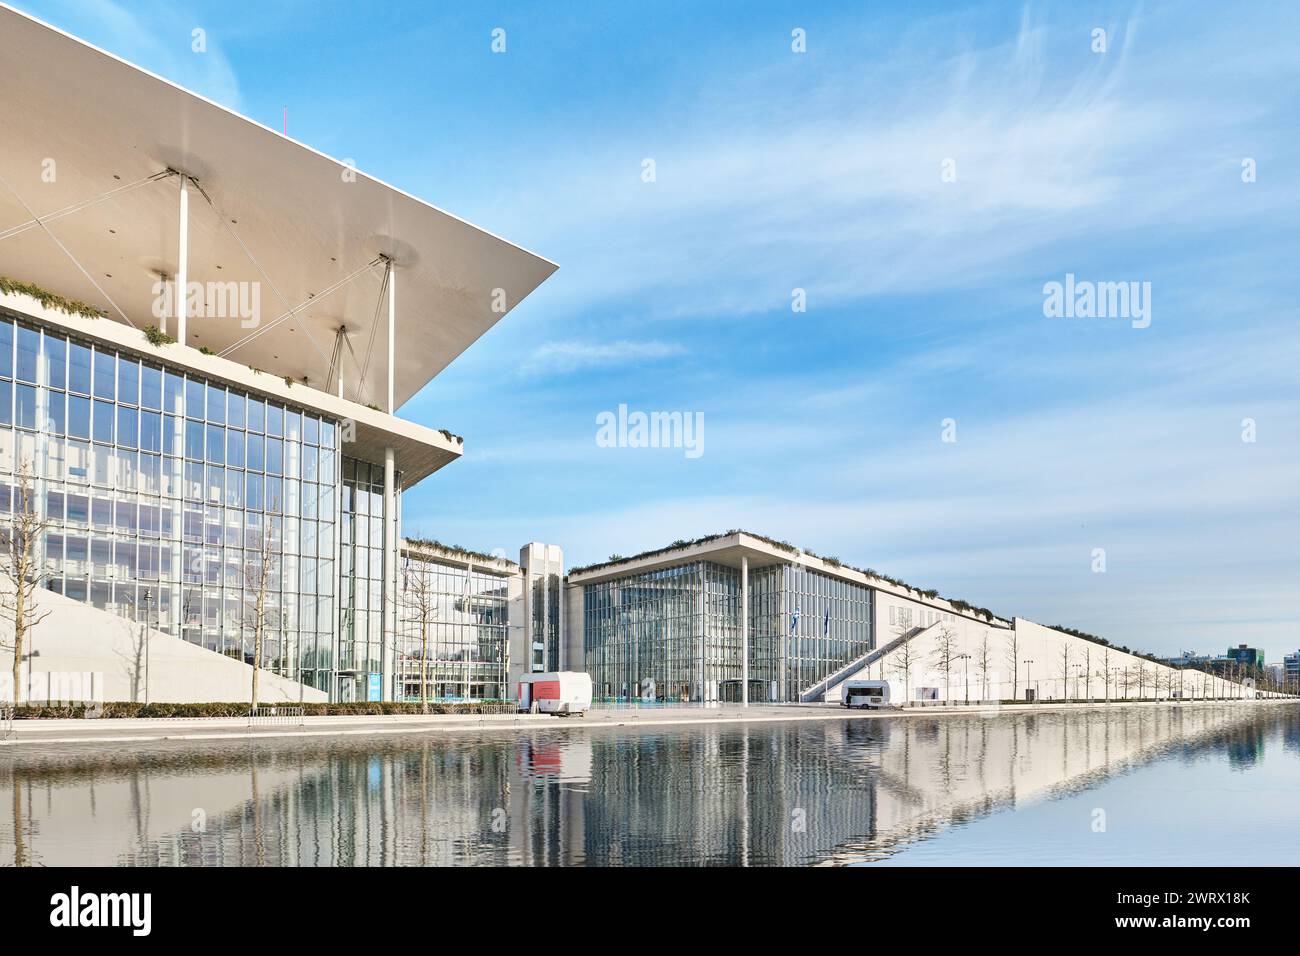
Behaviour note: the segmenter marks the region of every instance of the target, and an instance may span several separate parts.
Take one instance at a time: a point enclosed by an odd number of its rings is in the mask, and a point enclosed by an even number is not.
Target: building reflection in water
[[[1207,753],[1225,754],[1234,768],[1261,760],[1268,742],[1281,740],[1289,753],[1296,747],[1298,719],[1292,708],[1129,707],[1088,712],[788,722],[744,725],[604,729],[336,740],[323,744],[291,740],[117,749],[76,749],[36,755],[14,749],[0,753],[0,862],[21,865],[709,865],[836,864],[881,859],[920,838],[1037,797],[1086,789],[1125,769],[1160,759],[1194,760]]]

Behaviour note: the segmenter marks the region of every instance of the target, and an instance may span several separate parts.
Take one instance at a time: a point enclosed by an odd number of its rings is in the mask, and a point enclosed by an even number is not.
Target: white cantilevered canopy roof
[[[187,284],[258,283],[261,325],[247,328],[228,306],[227,317],[190,315],[185,343],[334,393],[341,361],[345,397],[384,408],[388,386],[387,259],[395,270],[396,310],[393,388],[396,406],[407,400],[552,273],[556,265],[377,180],[0,3],[0,274],[100,308],[111,318],[140,326],[161,324],[154,312],[158,280],[177,275],[181,175],[189,179]],[[167,332],[176,335],[176,319],[169,316]]]

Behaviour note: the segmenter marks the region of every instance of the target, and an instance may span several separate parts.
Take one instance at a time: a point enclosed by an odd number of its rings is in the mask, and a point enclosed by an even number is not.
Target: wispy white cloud
[[[686,354],[686,348],[676,343],[657,341],[623,341],[610,342],[588,342],[574,341],[548,342],[536,348],[520,369],[524,374],[533,375],[567,373],[583,369],[610,368],[677,357]]]
[[[892,57],[826,73],[816,83],[778,70],[722,79],[708,102],[686,105],[681,134],[654,128],[604,129],[582,150],[530,165],[528,182],[511,198],[518,229],[546,222],[548,245],[566,265],[549,300],[564,310],[654,293],[654,316],[743,315],[780,309],[798,285],[821,307],[877,295],[976,286],[1019,274],[1029,256],[1083,236],[1121,238],[1153,221],[1205,225],[1217,218],[1239,216],[1263,197],[1224,188],[1238,182],[1228,160],[1237,139],[1266,150],[1272,137],[1238,135],[1251,121],[1284,105],[1271,91],[1257,88],[1245,110],[1226,102],[1172,95],[1163,85],[1168,28],[1135,30],[1131,22],[1114,27],[1110,51],[1068,71],[1058,68],[1078,39],[1035,23],[1030,17],[1017,35],[958,55],[938,48],[901,45]],[[762,105],[762,110],[722,109],[712,123],[690,114],[718,102]],[[929,56],[933,61],[898,83],[900,66]],[[646,184],[640,177],[642,158],[655,159],[657,180]],[[944,182],[941,164],[950,160],[957,179]]]
[[[1159,3],[1108,20],[1110,52],[1093,56],[1078,18],[1029,9],[1017,29],[965,42],[962,22],[923,23],[881,45],[851,35],[842,45],[872,50],[849,64],[772,63],[745,73],[725,69],[660,115],[571,137],[555,155],[535,157],[517,191],[506,187],[494,222],[565,264],[534,305],[538,331],[556,340],[608,313],[611,340],[637,340],[650,320],[711,361],[630,373],[610,388],[578,380],[479,436],[466,465],[466,488],[507,465],[534,469],[522,512],[487,524],[490,537],[547,537],[578,563],[739,525],[750,527],[1010,613],[1082,627],[1138,647],[1169,651],[1259,640],[1272,654],[1294,643],[1300,464],[1297,280],[1287,257],[1300,200],[1300,183],[1281,170],[1297,145],[1290,105],[1300,87],[1300,37],[1261,6],[1227,24],[1209,4],[1187,10]],[[698,461],[594,445],[592,415],[607,402],[653,390],[677,394],[707,415],[708,453]],[[1149,331],[1045,318],[1040,287],[1069,271],[1094,279],[1154,280],[1154,319]],[[1249,185],[1239,175],[1247,155],[1268,175]],[[959,442],[940,444],[940,419],[957,419]],[[790,314],[794,286],[808,289],[809,313]],[[1091,548],[1107,548],[1109,572],[1091,573]],[[476,516],[442,515],[469,539]],[[639,181],[642,158],[657,160],[657,183]],[[1257,420],[1259,441],[1241,441],[1241,420]],[[942,181],[943,160],[955,160],[956,182]]]

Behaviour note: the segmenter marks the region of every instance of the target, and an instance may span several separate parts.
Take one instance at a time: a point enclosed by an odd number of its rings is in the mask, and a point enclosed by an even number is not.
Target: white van
[[[842,697],[844,707],[870,709],[891,707],[891,689],[889,680],[850,679],[844,682]]]

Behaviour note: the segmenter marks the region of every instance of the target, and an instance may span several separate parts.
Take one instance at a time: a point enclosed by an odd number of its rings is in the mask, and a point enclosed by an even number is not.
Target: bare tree
[[[438,616],[438,597],[432,576],[415,563],[407,563],[403,573],[403,583],[400,600],[406,622],[414,622],[418,625],[421,712],[428,714],[428,696],[427,689],[429,637],[430,625]]]
[[[1018,694],[1018,667],[1019,663],[1018,650],[1018,632],[1013,628],[1008,632],[1005,658],[1012,670],[1013,678],[1012,694],[1010,699],[1014,701]]]
[[[123,670],[130,684],[131,702],[139,702],[140,692],[144,680],[146,651],[148,638],[143,624],[137,624],[124,615],[120,615],[115,624],[127,638],[128,646],[127,651],[115,651],[116,656],[122,661]]]
[[[911,671],[917,662],[916,650],[911,639],[907,639],[891,655],[891,666],[896,673],[901,674],[904,684],[904,705],[910,700],[910,679]]]
[[[22,699],[20,672],[23,658],[33,629],[51,613],[39,608],[37,597],[45,578],[41,547],[47,525],[32,489],[32,474],[30,461],[24,459],[16,477],[8,523],[0,526],[0,551],[4,552],[0,562],[0,574],[5,579],[0,599],[0,617],[12,625],[12,641],[0,640],[0,646],[12,649],[12,703],[17,705]]]
[[[1139,663],[1137,674],[1138,680],[1138,693],[1139,699],[1144,699],[1145,693],[1145,688],[1150,681],[1152,675],[1145,663]]]
[[[277,578],[279,552],[276,547],[269,515],[267,517],[257,552],[247,553],[243,571],[244,628],[252,633],[253,643],[250,707],[255,710],[258,705],[258,692],[259,674],[262,667],[265,640],[269,617],[271,613],[268,609],[268,595],[272,584]]]
[[[951,688],[950,671],[954,661],[958,659],[958,642],[956,633],[947,623],[940,624],[933,651],[931,656],[944,675],[945,693],[946,703],[951,696]]]
[[[1062,680],[1062,700],[1069,700],[1070,652],[1070,644],[1068,640],[1063,642],[1060,654],[1060,661]]]
[[[990,656],[989,637],[988,630],[984,629],[979,649],[978,656],[981,674],[981,700],[985,702],[988,698],[988,676]]]
[[[1090,643],[1085,643],[1084,648],[1084,666],[1085,682],[1084,697],[1091,703],[1091,680],[1093,676],[1091,665],[1091,647]]]

